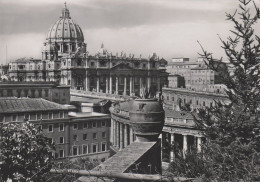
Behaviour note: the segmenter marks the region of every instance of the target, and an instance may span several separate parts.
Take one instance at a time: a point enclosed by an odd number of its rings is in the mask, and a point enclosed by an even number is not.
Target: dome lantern
[[[70,13],[68,9],[67,10],[66,2],[63,4],[65,5],[62,11],[62,18],[70,18]]]

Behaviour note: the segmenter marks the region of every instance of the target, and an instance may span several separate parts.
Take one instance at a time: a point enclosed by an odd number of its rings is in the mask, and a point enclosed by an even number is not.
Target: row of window
[[[36,116],[35,120],[39,120],[43,119],[43,117],[42,113],[37,113]],[[33,118],[31,114],[25,114],[24,117],[24,119],[28,120],[32,120]],[[55,119],[64,118],[64,111],[60,111],[58,117]],[[14,115],[12,115],[12,121],[18,121],[18,115],[16,114]],[[48,113],[48,119],[54,119],[53,115],[54,117],[53,113]],[[34,115],[35,117],[35,114]]]
[[[43,117],[42,113],[38,113],[36,114],[25,114],[23,115],[23,119],[28,120],[39,120],[43,119]],[[19,116],[16,114],[12,115],[11,116],[11,121],[19,121]],[[60,117],[55,117],[55,119],[65,118],[64,117],[64,111],[60,111],[58,116]],[[48,113],[48,117],[44,119],[54,119],[53,114],[54,113]],[[3,121],[1,122],[5,122],[6,120],[6,116],[3,116],[1,120]]]
[[[107,66],[105,62],[100,62],[99,65],[101,67],[106,67]],[[95,62],[90,62],[90,66],[93,67],[95,66]],[[139,65],[139,63],[135,63],[134,66],[137,68],[139,68],[140,63]],[[144,62],[142,65],[142,68],[146,68],[146,64]],[[154,62],[152,65],[152,68],[155,68],[156,64]],[[112,66],[115,66],[116,64],[117,63],[112,63]],[[128,66],[130,66],[128,62],[127,65]]]
[[[82,147],[81,155],[82,154],[96,153],[99,152],[99,145],[97,144],[92,144],[92,148],[92,152],[88,152],[91,151],[91,149],[88,148],[91,147],[91,145],[83,144]],[[72,147],[72,155],[75,156],[80,155],[80,150],[79,146],[76,146],[76,145]],[[101,143],[100,150],[100,152],[104,152],[107,151],[107,143]],[[59,158],[64,158],[65,156],[65,152],[62,148],[60,151],[59,149]]]
[[[204,100],[202,103],[203,106],[206,106],[206,104]],[[199,105],[199,101],[197,99],[196,101],[196,105]],[[183,100],[183,103],[186,103],[186,99],[185,98],[181,100]],[[212,107],[213,103],[211,101],[210,103],[210,107]],[[169,102],[170,98],[170,97],[168,96],[166,97]],[[189,104],[192,104],[192,98],[189,102]],[[176,98],[172,97],[172,101],[175,101],[175,99]],[[177,100],[178,100],[178,99],[177,98]]]
[[[0,95],[3,96],[15,96],[20,97],[22,95],[22,91],[24,92],[24,96],[28,96],[34,98],[36,94],[36,90],[35,89],[31,89],[30,91],[26,89],[22,90],[20,89],[16,89],[14,90],[18,93],[17,94],[13,94],[13,89],[7,89],[6,91],[5,89],[6,94],[5,92],[4,94],[4,90],[0,90]],[[38,89],[38,97],[49,97],[49,91],[47,89],[45,90]],[[14,77],[13,78],[14,80]]]
[[[84,129],[89,128],[96,128],[97,126],[97,121],[95,121],[88,123],[84,123],[83,126]],[[49,124],[48,127],[48,132],[53,132],[54,128],[53,124]],[[59,126],[59,131],[64,131],[64,123],[60,123]],[[73,130],[77,130],[78,128],[78,123],[74,123],[73,126]],[[102,121],[101,124],[102,127],[105,127],[106,125],[106,121]],[[41,128],[42,130],[42,126],[40,126]]]
[[[65,142],[65,140],[63,136],[59,137],[59,143],[57,144],[64,144]],[[87,140],[90,138],[87,138],[91,135],[89,134],[83,134],[82,136],[83,140]],[[92,137],[93,139],[97,139],[97,133],[92,133]],[[73,140],[78,141],[78,135],[73,135]],[[102,138],[105,139],[106,137],[106,132],[102,132]],[[50,143],[54,143],[54,139],[52,138],[50,138]]]

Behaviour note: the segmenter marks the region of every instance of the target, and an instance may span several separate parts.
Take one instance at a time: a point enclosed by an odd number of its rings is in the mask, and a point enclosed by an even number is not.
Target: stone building
[[[18,60],[9,64],[9,69],[10,75],[13,81],[54,81],[66,85],[70,85],[72,89],[82,90],[125,95],[140,95],[140,88],[144,86],[153,88],[154,91],[159,91],[167,82],[167,75],[165,67],[168,61],[159,58],[156,54],[147,59],[141,57],[135,57],[132,53],[128,56],[124,53],[114,55],[106,50],[103,44],[97,54],[93,55],[88,55],[87,49],[87,45],[84,41],[84,36],[80,26],[73,21],[69,11],[65,4],[60,17],[49,29],[42,51],[42,60]]]
[[[44,69],[45,67],[45,62],[42,62],[41,60],[30,58],[21,58],[19,59],[18,59],[9,63],[9,67],[8,71],[9,75],[11,81],[17,81],[21,82],[26,81],[26,82],[33,81],[44,81],[46,78],[46,73]]]
[[[14,82],[10,81],[8,82],[0,82],[0,98],[3,97],[18,97],[18,98],[22,97],[37,98],[41,98],[61,104],[70,104],[70,87],[65,85],[58,85],[57,83],[53,82]]]
[[[226,95],[222,92],[223,93],[217,92],[213,92],[213,91],[219,89],[219,87],[213,88],[212,87],[212,92],[207,91],[198,91],[189,89],[181,88],[172,88],[164,87],[163,89],[162,87],[162,92],[164,99],[165,106],[172,109],[176,111],[180,111],[180,106],[184,106],[184,104],[189,104],[192,111],[193,110],[194,110],[207,107],[214,106],[215,102],[219,100],[219,101],[228,102],[228,99]]]
[[[40,98],[18,98],[2,97],[0,100],[0,123],[11,122],[23,122],[26,120],[33,123],[40,128],[45,135],[53,142],[54,142],[56,147],[55,158],[60,159],[69,158],[74,159],[80,157],[87,157],[93,160],[105,160],[109,155],[109,138],[110,116],[106,114],[98,113],[93,112],[93,105],[89,104],[82,105],[82,107],[89,107],[82,112],[77,112],[76,107],[69,105],[62,105]]]
[[[173,87],[173,85],[167,85],[170,87],[176,88],[180,88],[180,87],[193,89],[200,85],[203,87],[205,87],[209,85],[220,84],[222,83],[219,73],[215,71],[209,69],[203,58],[198,58],[198,60],[194,61],[190,61],[189,58],[173,58],[168,64],[166,68],[168,73],[171,75],[178,75],[184,78],[185,86],[177,84],[175,85],[178,87]],[[222,62],[215,62],[214,65],[217,65],[222,67],[226,66],[226,64]],[[182,79],[181,82],[183,82]]]

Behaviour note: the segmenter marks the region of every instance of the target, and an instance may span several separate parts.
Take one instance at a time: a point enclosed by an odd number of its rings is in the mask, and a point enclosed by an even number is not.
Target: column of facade
[[[143,88],[142,81],[142,77],[140,77],[140,85],[139,83],[140,89],[140,97],[142,94],[142,86]]]
[[[187,143],[187,135],[183,135],[183,153],[184,159],[186,154],[188,148]]]
[[[118,77],[116,75],[116,94],[118,94]]]
[[[127,134],[128,136],[127,129],[127,124],[124,124],[124,149],[128,144],[127,142],[128,140]]]
[[[97,89],[96,87],[98,93],[100,90],[100,79],[101,78],[97,77]]]
[[[109,89],[108,91],[109,88],[109,84],[108,86],[109,82],[108,77],[106,77],[106,93],[109,93]]]
[[[113,138],[114,134],[114,123],[113,125],[114,122],[112,118],[111,119],[110,135],[110,141],[112,144],[113,146],[114,142]]]
[[[197,138],[197,148],[198,152],[201,152],[201,147],[202,139],[199,135]]]
[[[109,93],[112,94],[112,84],[113,84],[112,80],[112,76],[110,74],[110,81],[109,85],[110,89],[109,87]]]
[[[133,82],[132,81],[133,77],[130,77],[130,95],[129,93],[130,97],[132,93],[132,86]]]
[[[132,77],[132,91],[135,95],[135,77],[136,76]]]
[[[157,77],[157,91],[160,91],[160,77]]]
[[[130,141],[129,139],[130,143],[130,144],[134,142],[133,137],[133,131],[132,126],[129,126],[130,135],[129,133]]]
[[[115,119],[113,123],[114,127],[114,133],[113,142],[113,146],[115,146],[116,148],[117,144],[117,122]]]
[[[123,142],[124,144],[123,135],[123,123],[119,123],[120,129],[119,128],[120,132],[120,150],[123,149]]]
[[[85,83],[85,90],[88,91],[90,90],[90,81],[88,76],[86,74]]]
[[[172,162],[174,159],[174,154],[173,149],[171,149],[170,154],[170,161]],[[174,142],[174,133],[171,133],[170,136],[171,137],[170,140],[171,144],[170,142],[171,146]]]
[[[151,85],[151,77],[149,77],[151,76],[147,77],[147,88],[150,89]]]
[[[117,120],[117,146],[116,144],[117,148],[119,148],[120,144],[120,124]]]
[[[124,90],[123,95],[126,95],[126,91],[127,85],[126,86],[127,82],[127,77],[125,75],[124,80]]]

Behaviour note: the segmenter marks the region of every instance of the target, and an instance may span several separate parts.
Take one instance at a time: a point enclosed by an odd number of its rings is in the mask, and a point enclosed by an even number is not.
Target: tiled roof
[[[4,98],[0,98],[0,113],[11,113],[24,112],[43,111],[64,110],[68,109],[67,108],[67,107],[41,98],[18,98],[2,97]]]

